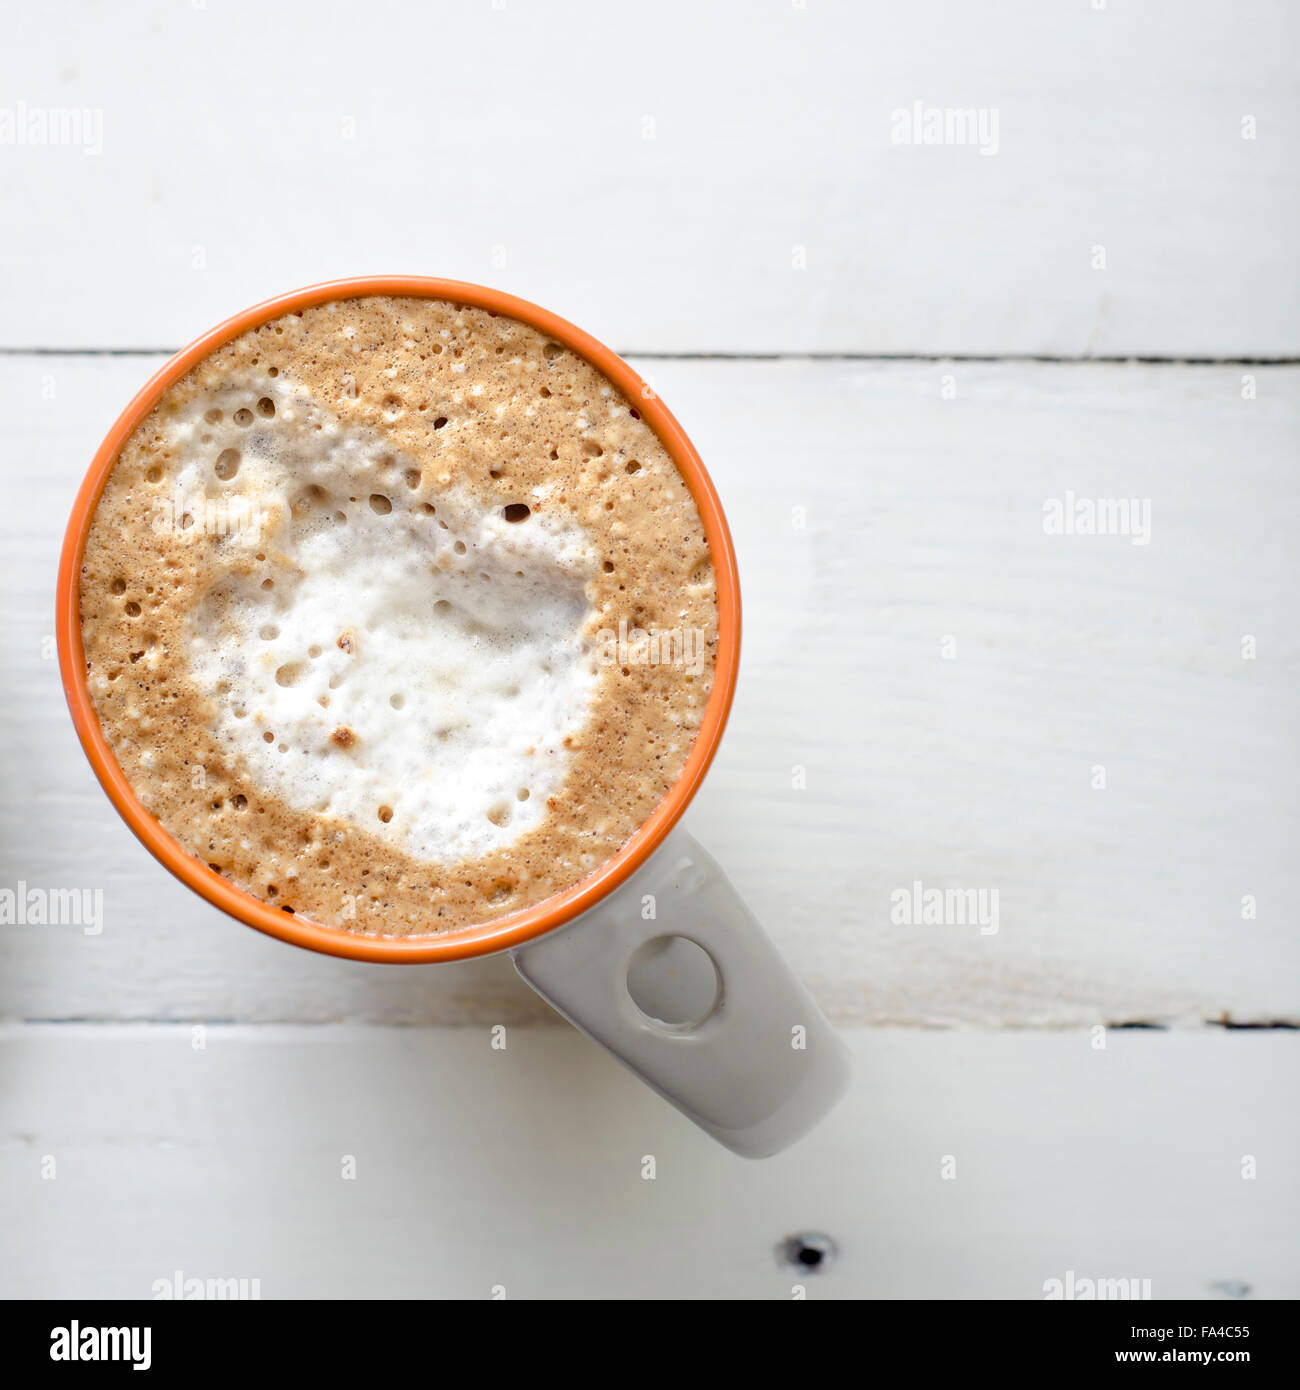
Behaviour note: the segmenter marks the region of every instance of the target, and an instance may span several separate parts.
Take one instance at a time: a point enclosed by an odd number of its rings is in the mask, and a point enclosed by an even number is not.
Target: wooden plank
[[[834,1019],[841,1022],[1028,1026],[1147,1020],[1192,1026],[1225,1015],[1251,1021],[1300,1018],[1297,868],[1297,636],[1289,605],[1297,583],[1299,370],[1254,370],[1256,400],[1242,400],[1242,369],[1115,366],[643,362],[701,449],[727,505],[738,547],[746,605],[745,651],[731,728],[689,823],[718,856]],[[173,882],[133,841],[95,784],[75,743],[49,650],[54,554],[76,484],[102,432],[154,363],[134,358],[19,358],[0,364],[0,398],[14,443],[0,479],[0,621],[8,672],[1,716],[0,886],[103,887],[106,925],[98,937],[59,927],[0,927],[0,1017],[525,1023],[548,1015],[502,959],[431,969],[361,966],[299,953],[227,921]],[[1150,538],[1045,534],[1044,505],[1065,496],[1149,500]],[[915,884],[998,892],[998,929],[891,921]],[[1243,636],[1256,638],[1258,659],[1242,660]]]
[[[5,1233],[0,1296],[149,1298],[176,1277],[257,1280],[262,1298],[510,1298],[791,1298],[799,1284],[810,1298],[1042,1298],[1049,1279],[1148,1279],[1153,1298],[1219,1298],[1231,1287],[1265,1299],[1300,1296],[1294,1247],[1300,1131],[1294,1107],[1276,1103],[1300,1084],[1295,1037],[1111,1034],[1100,1052],[1085,1034],[855,1032],[856,1085],[832,1118],[799,1145],[774,1159],[749,1163],[724,1151],[571,1030],[507,1029],[505,1051],[493,1051],[487,1029],[209,1028],[198,1051],[189,1027],[64,1026],[0,1031],[0,1219]],[[797,1274],[776,1257],[783,1238],[808,1230],[832,1236],[840,1253],[822,1275]]]
[[[340,25],[308,3],[192,2],[145,12],[73,4],[15,12],[0,58],[0,195],[8,208],[0,346],[175,347],[245,305],[305,283],[344,275],[404,271],[490,282],[546,304],[627,352],[1295,356],[1300,348],[1297,157],[1300,129],[1290,58],[1300,40],[1300,13],[1270,0],[1150,0],[1143,4],[862,4],[852,0],[787,0],[757,7],[668,0],[653,12],[585,0],[351,7]],[[974,144],[900,142],[951,111],[986,112]],[[68,111],[90,113],[65,145],[3,143],[6,119],[11,141]]]

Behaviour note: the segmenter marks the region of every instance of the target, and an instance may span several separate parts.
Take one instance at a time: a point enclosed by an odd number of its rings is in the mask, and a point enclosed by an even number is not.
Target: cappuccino
[[[120,451],[93,515],[80,579],[81,617],[89,690],[103,731],[142,804],[186,851],[263,901],[334,928],[375,935],[427,934],[482,922],[533,905],[579,882],[625,844],[681,774],[712,684],[718,622],[714,569],[696,504],[669,454],[635,408],[594,366],[527,324],[443,300],[375,297],[338,300],[266,323],[218,349],[168,390]]]

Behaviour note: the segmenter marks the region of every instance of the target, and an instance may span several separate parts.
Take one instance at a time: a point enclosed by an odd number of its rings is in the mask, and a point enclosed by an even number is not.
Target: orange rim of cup
[[[635,370],[606,346],[557,315],[509,294],[469,283],[425,277],[358,277],[318,284],[265,301],[223,322],[171,358],[142,388],[118,418],[98,450],[77,495],[65,535],[57,583],[57,642],[63,688],[82,747],[114,806],[141,842],[170,872],[212,904],[246,924],[289,943],[331,955],[381,963],[448,961],[489,954],[515,947],[559,927],[597,903],[637,870],[663,841],[693,797],[713,759],[732,704],[738,666],[741,615],[738,574],[731,537],[716,491],[699,455],[677,421]],[[579,883],[531,907],[482,923],[425,936],[391,937],[346,932],[273,907],[231,883],[181,847],[139,801],[102,732],[90,698],[80,624],[79,583],[87,534],[103,487],[123,445],[165,392],[205,357],[240,334],[289,313],[326,302],[378,295],[428,298],[475,306],[529,324],[584,358],[620,389],[661,441],[685,479],[699,511],[711,551],[717,583],[719,634],[713,685],[693,747],[675,784],[624,847]]]

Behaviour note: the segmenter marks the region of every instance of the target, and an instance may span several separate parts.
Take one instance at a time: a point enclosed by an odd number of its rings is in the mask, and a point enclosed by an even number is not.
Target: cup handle
[[[849,1080],[849,1053],[713,859],[693,837],[678,828],[633,876],[577,921],[511,951],[516,968],[525,981],[582,1032],[599,1043],[678,1109],[733,1151],[749,1158],[778,1153],[812,1128],[843,1095]],[[665,1022],[643,1010],[629,992],[629,968],[643,1005],[649,995],[662,1017],[685,1015],[691,1022]],[[712,996],[707,961],[668,939],[682,936],[705,951],[716,969],[716,994]]]

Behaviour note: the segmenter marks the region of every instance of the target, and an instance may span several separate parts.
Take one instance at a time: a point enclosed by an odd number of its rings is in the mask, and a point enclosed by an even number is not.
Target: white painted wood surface
[[[210,1028],[199,1052],[187,1027],[68,1026],[0,1032],[0,1296],[151,1298],[157,1279],[259,1279],[261,1297],[488,1298],[501,1286],[507,1298],[790,1298],[797,1283],[810,1299],[935,1297],[1042,1298],[1047,1279],[1149,1278],[1153,1297],[1219,1298],[1234,1285],[1259,1298],[1300,1297],[1294,1250],[1300,1132],[1295,1106],[1277,1103],[1300,1085],[1300,1052],[1286,1035],[1111,1034],[1102,1052],[1083,1034],[856,1031],[857,1080],[848,1100],[813,1136],[778,1158],[750,1163],[723,1151],[584,1039],[565,1029],[508,1029],[506,1051],[492,1051],[487,1029]],[[783,1237],[810,1230],[832,1236],[840,1255],[823,1275],[801,1277],[776,1258]]]
[[[567,0],[272,7],[234,0],[104,6],[70,1],[9,14],[0,58],[0,782],[0,887],[103,888],[105,928],[0,927],[0,1295],[144,1296],[170,1275],[259,1278],[264,1296],[467,1297],[791,1297],[773,1247],[797,1229],[829,1231],[842,1253],[809,1297],[1038,1297],[1050,1277],[1151,1278],[1155,1296],[1299,1296],[1295,1034],[1206,1031],[1206,1020],[1300,1021],[1296,639],[1298,368],[798,360],[798,355],[1287,358],[1300,355],[1300,98],[1293,72],[1300,14],[1271,0],[1037,3],[666,0],[653,11]],[[67,355],[70,348],[170,349],[255,300],[321,278],[398,270],[490,282],[556,309],[636,359],[702,449],[736,531],[746,603],[745,653],[732,727],[690,818],[832,1017],[849,1029],[860,1072],[848,1102],[802,1146],[760,1165],[732,1158],[551,1016],[501,959],[414,969],[353,965],[296,952],[222,919],[161,872],[117,821],[79,754],[62,701],[50,635],[56,550],[76,484],[107,426],[162,356]],[[1066,496],[1150,501],[1151,541],[1045,534],[1043,505]],[[891,924],[891,893],[922,884],[998,891],[998,928]],[[915,104],[996,114],[997,151],[893,142]],[[87,112],[72,144],[20,143],[15,122],[67,119]],[[1098,1053],[1088,1028],[1122,1020],[1172,1024],[1176,1033],[1111,1032]],[[775,362],[681,360],[709,354],[777,355]],[[507,1052],[488,1048],[492,1024],[509,1025]]]
[[[1300,1018],[1296,676],[1300,658],[1292,609],[1298,576],[1300,368],[1253,369],[1257,399],[1241,399],[1242,369],[1064,365],[656,362],[641,363],[698,444],[730,511],[747,609],[741,678],[730,730],[688,821],[728,870],[834,1019],[846,1023],[1039,1025],[1145,1020],[1179,1025]],[[48,642],[56,548],[77,481],[111,418],[155,364],[136,357],[7,357],[0,365],[7,457],[0,475],[4,638],[10,674],[0,725],[7,793],[0,806],[0,885],[104,888],[105,931],[89,938],[75,928],[0,926],[0,1017],[38,1019],[96,1018],[523,1022],[548,1016],[503,959],[428,968],[373,967],[310,956],[228,922],[161,872],[120,823],[84,763],[66,715]],[[1043,502],[1066,495],[1150,499],[1151,539],[1045,535]],[[998,891],[999,929],[891,923],[892,894],[914,884]],[[1242,660],[1242,636],[1256,638],[1258,658]],[[1243,921],[1242,896],[1254,896],[1258,915]]]
[[[0,144],[0,201],[6,209],[0,346],[176,347],[237,308],[309,281],[359,273],[430,273],[502,285],[564,314],[626,352],[823,352],[1256,357],[1300,352],[1296,236],[1300,223],[1300,108],[1293,70],[1300,11],[1272,0],[1071,0],[1067,3],[849,0],[666,0],[650,9],[574,0],[468,0],[335,6],[227,0],[62,4],[12,7],[0,53],[0,103],[22,130],[42,112],[90,111],[80,145]],[[997,115],[996,154],[972,145],[893,143],[916,105]]]

